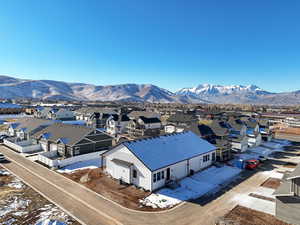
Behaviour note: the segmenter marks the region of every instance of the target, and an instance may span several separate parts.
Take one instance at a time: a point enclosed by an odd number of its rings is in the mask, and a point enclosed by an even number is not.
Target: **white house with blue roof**
[[[164,186],[169,182],[180,179],[199,171],[211,165],[216,160],[216,147],[205,140],[200,138],[189,130],[188,132],[176,133],[162,136],[131,141],[122,143],[109,151],[102,154],[102,163],[104,171],[114,178],[126,183],[135,185],[149,191],[153,191]]]

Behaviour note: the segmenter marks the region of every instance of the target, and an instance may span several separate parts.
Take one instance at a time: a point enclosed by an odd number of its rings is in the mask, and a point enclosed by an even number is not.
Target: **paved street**
[[[4,154],[12,162],[2,165],[7,169],[19,177],[36,190],[43,194],[46,198],[62,208],[72,216],[77,219],[82,223],[88,225],[108,225],[113,224],[136,225],[146,224],[147,225],[164,225],[171,224],[186,225],[190,224],[209,225],[213,224],[217,217],[222,216],[231,209],[236,206],[236,202],[231,200],[238,194],[246,193],[256,189],[261,183],[267,179],[265,173],[258,173],[241,183],[218,198],[203,206],[199,204],[189,202],[170,211],[157,213],[145,213],[128,210],[117,205],[88,190],[81,185],[70,180],[61,175],[54,172],[46,168],[23,157],[4,146],[0,146],[0,152]]]

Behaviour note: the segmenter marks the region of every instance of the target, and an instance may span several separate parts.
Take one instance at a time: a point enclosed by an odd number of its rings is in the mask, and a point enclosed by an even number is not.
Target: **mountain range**
[[[151,84],[127,84],[102,86],[82,83],[71,83],[59,81],[47,80],[36,80],[22,79],[6,76],[0,76],[0,98],[5,99],[12,99],[23,98],[49,100],[71,100],[92,101],[96,100],[101,101],[139,101],[169,103],[177,102],[182,103],[221,103],[244,104],[262,104],[285,105],[291,105],[300,104],[300,91],[280,93],[275,93],[266,91],[254,85],[235,85],[227,86],[206,84],[202,84],[195,87],[187,88],[183,88],[174,93],[167,90]]]

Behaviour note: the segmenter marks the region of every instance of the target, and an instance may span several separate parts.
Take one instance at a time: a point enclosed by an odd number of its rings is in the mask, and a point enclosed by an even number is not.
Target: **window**
[[[156,174],[153,174],[153,181],[155,184],[156,180]]]
[[[134,168],[133,173],[133,178],[137,178],[137,172]]]
[[[206,162],[210,160],[210,155],[204,155],[203,158],[203,162]]]
[[[161,178],[161,173],[159,171],[157,174],[157,180],[158,182]]]
[[[164,175],[165,171],[161,171],[161,178],[164,179]]]
[[[79,155],[80,153],[80,147],[75,147],[74,150],[74,155]]]

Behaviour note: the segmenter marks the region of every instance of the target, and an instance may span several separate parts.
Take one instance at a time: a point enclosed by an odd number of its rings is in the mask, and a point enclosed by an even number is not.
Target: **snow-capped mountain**
[[[263,94],[267,94],[270,92],[267,92],[255,85],[250,85],[246,86],[240,85],[233,85],[227,86],[217,85],[205,84],[201,84],[196,87],[190,88],[183,88],[176,92],[177,95],[191,95],[204,96],[206,97],[212,95],[212,96],[221,95],[242,94],[248,93]]]
[[[191,98],[183,96],[177,96],[173,93],[167,90],[151,84],[124,84],[118,85],[98,86],[90,84],[78,83],[70,83],[58,81],[46,80],[33,80],[21,79],[5,76],[0,76],[0,98],[4,99],[27,98],[31,98],[49,100],[80,100],[84,101],[88,100],[109,101],[135,101],[158,102],[165,103],[176,102],[189,103]],[[203,102],[199,99],[195,100],[196,103]]]
[[[230,103],[245,104],[243,103],[250,104],[258,104],[262,103],[264,99],[268,96],[274,95],[274,93],[268,92],[262,89],[255,85],[250,85],[246,86],[242,85],[233,85],[227,86],[217,85],[205,84],[201,84],[196,87],[190,88],[184,88],[179,90],[174,94],[181,96],[193,96],[210,102],[219,103]],[[273,104],[277,104],[276,102]]]
[[[0,98],[5,99],[28,98],[32,98],[48,100],[80,100],[84,101],[88,100],[109,101],[137,101],[169,103],[173,102],[188,103],[228,103],[251,104],[300,104],[300,91],[283,93],[274,93],[268,92],[254,85],[245,86],[241,85],[234,85],[228,86],[203,84],[193,88],[184,88],[174,93],[151,84],[128,84],[101,86],[81,83],[70,83],[58,81],[46,80],[33,80],[21,79],[5,76],[0,76]]]

